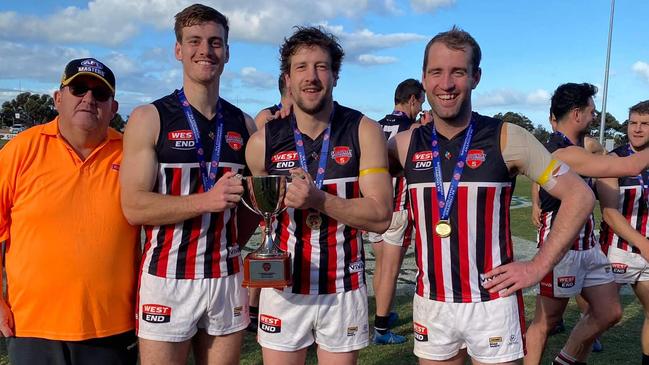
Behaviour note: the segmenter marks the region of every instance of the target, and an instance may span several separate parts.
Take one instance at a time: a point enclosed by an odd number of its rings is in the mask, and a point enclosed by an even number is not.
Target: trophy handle
[[[261,213],[249,205],[243,197],[241,197],[241,201],[245,207],[254,212],[254,213],[261,214]]]

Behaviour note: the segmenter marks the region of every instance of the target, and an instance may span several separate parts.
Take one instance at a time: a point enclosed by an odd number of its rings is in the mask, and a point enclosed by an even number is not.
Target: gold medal
[[[442,238],[445,238],[450,236],[452,231],[452,229],[449,221],[447,220],[439,220],[435,226],[435,230],[436,234]]]
[[[307,215],[306,219],[306,223],[309,228],[313,230],[315,230],[319,229],[322,223],[322,219],[319,213],[317,212],[311,212]]]

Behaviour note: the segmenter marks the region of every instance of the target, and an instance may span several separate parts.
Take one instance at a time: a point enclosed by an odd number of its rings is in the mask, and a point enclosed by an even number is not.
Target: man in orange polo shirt
[[[122,135],[107,126],[119,107],[114,99],[115,77],[110,69],[94,58],[72,60],[65,69],[59,90],[54,92],[54,100],[59,116],[49,123],[33,127],[19,134],[0,151],[0,240],[6,243],[5,267],[8,291],[0,302],[0,331],[7,339],[11,364],[135,364],[137,356],[136,341],[133,330],[137,264],[139,255],[138,230],[126,222],[120,207],[118,176],[122,155]]]

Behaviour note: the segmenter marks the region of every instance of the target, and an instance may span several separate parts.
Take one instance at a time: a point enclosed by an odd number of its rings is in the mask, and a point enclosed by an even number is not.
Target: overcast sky
[[[253,116],[262,108],[275,103],[279,98],[276,83],[279,68],[278,47],[295,25],[322,25],[338,36],[346,53],[334,98],[342,104],[355,108],[376,119],[392,111],[394,87],[405,78],[420,78],[424,46],[431,37],[455,24],[470,32],[481,43],[483,78],[474,93],[474,109],[486,115],[509,111],[525,114],[536,123],[547,125],[549,98],[558,85],[565,82],[589,82],[601,87],[595,103],[601,110],[610,8],[610,0],[403,0],[261,0],[222,0],[202,2],[223,12],[230,19],[230,60],[222,77],[221,95]],[[182,86],[182,66],[173,58],[173,16],[194,1],[174,0],[1,0],[0,5],[0,102],[13,98],[18,92],[51,93],[57,87],[65,64],[72,58],[93,56],[107,64],[116,74],[120,113],[126,117],[137,104],[150,102]],[[647,26],[648,0],[624,0],[616,3],[607,110],[622,122],[626,119],[628,107],[649,97],[649,30]]]

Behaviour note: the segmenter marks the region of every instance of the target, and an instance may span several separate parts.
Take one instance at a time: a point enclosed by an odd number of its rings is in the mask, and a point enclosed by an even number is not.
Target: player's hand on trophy
[[[507,296],[513,294],[518,290],[527,288],[536,284],[543,278],[544,274],[532,261],[517,261],[500,266],[481,276],[481,285],[491,293],[498,293],[502,296]]]
[[[309,173],[304,171],[302,168],[294,168],[289,171],[293,181],[288,185],[285,200],[286,206],[291,208],[302,209],[316,208],[321,206],[325,198],[324,191],[318,189]]]
[[[216,182],[212,189],[207,194],[210,198],[210,206],[212,207],[212,211],[219,212],[235,207],[239,202],[243,193],[243,187],[241,179],[233,172],[225,172]]]

